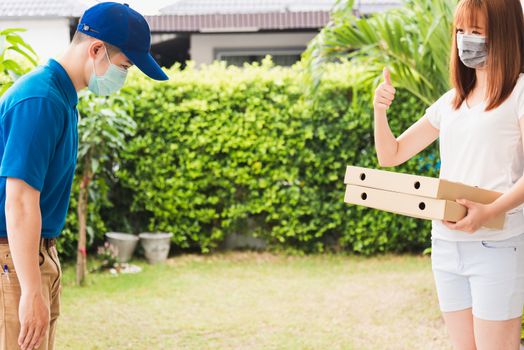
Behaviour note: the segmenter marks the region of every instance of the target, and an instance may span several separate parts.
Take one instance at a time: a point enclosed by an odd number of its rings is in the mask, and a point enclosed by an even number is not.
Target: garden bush
[[[132,103],[137,126],[136,135],[128,139],[114,180],[106,182],[110,204],[93,206],[97,213],[90,216],[90,226],[112,230],[173,232],[173,246],[180,250],[212,251],[231,233],[253,234],[265,240],[272,249],[303,253],[338,251],[372,254],[382,252],[419,252],[429,245],[430,222],[387,213],[343,203],[345,186],[343,182],[346,164],[378,168],[373,140],[372,95],[370,91],[363,91],[353,84],[361,71],[349,63],[331,65],[315,95],[310,97],[305,93],[303,69],[299,64],[292,68],[276,67],[267,60],[262,63],[237,67],[227,67],[221,63],[195,68],[190,65],[183,70],[176,66],[170,70],[170,81],[163,83],[153,82],[139,75],[132,75],[122,95]],[[398,135],[423,115],[425,106],[405,91],[400,90],[389,114],[391,129]],[[438,177],[437,149],[435,145],[394,170]],[[75,205],[72,201],[67,232],[75,232]],[[95,244],[104,237],[99,229],[94,235]]]

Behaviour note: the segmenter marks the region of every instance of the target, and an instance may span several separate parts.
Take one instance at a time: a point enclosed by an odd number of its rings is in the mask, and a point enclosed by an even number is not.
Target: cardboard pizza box
[[[396,192],[421,196],[437,199],[444,199],[454,201],[458,199],[467,199],[479,203],[488,204],[500,197],[503,193],[472,186],[431,177],[399,173],[388,171],[352,166],[348,166],[346,171],[345,184],[349,184],[386,190]]]
[[[454,201],[419,196],[360,186],[352,185],[346,185],[345,202],[408,216],[418,218],[432,220],[444,220],[453,222],[457,222],[465,216],[467,212],[467,208]],[[504,217],[498,217],[485,224],[486,228],[498,229],[502,229],[504,225]]]

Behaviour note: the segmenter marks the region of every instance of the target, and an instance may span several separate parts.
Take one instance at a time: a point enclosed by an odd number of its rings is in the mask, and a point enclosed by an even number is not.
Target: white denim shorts
[[[472,308],[472,312],[475,317],[486,320],[507,320],[522,316],[524,301],[524,234],[504,240],[498,241],[461,241],[457,242],[438,239],[432,239],[432,266],[441,312],[451,312]]]

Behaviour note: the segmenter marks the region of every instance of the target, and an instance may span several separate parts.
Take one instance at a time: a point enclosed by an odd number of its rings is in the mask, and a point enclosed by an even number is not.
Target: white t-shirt
[[[440,178],[501,192],[508,192],[524,173],[524,156],[521,132],[518,119],[524,117],[524,74],[521,73],[512,93],[500,106],[490,111],[485,111],[485,102],[469,107],[464,101],[459,109],[454,110],[452,104],[455,90],[450,90],[426,110],[425,116],[433,126],[440,130],[439,141],[441,163]],[[498,230],[482,228],[471,234],[447,228],[440,220],[432,220],[432,237],[446,240],[457,241],[502,240],[524,233],[524,204],[507,213],[505,225],[502,230]]]

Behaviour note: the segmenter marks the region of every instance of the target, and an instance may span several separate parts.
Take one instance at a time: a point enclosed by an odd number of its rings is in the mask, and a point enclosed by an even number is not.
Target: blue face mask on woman
[[[107,96],[111,94],[116,92],[122,88],[125,82],[127,75],[127,70],[119,67],[111,63],[110,59],[107,53],[107,48],[105,48],[105,54],[109,62],[109,67],[104,75],[98,76],[96,74],[95,64],[93,59],[93,72],[89,81],[88,88],[91,91],[96,95],[101,96]]]

